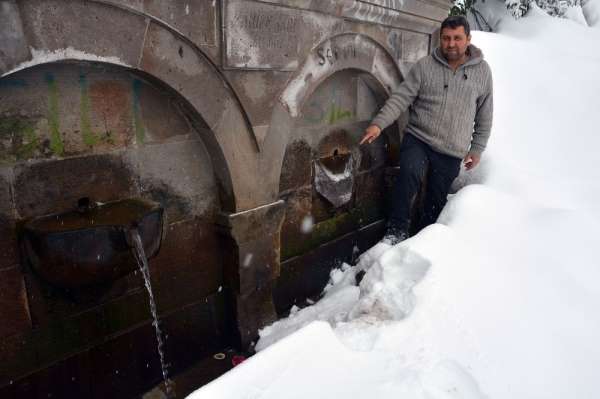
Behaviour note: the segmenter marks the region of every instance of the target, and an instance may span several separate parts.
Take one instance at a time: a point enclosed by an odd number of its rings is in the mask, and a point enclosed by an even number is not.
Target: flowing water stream
[[[172,382],[169,378],[163,350],[164,344],[159,324],[156,306],[151,285],[150,278],[149,269],[147,260],[139,232],[135,227],[130,230],[130,235],[133,246],[133,252],[145,282],[145,286],[148,292],[151,311],[153,318],[153,325],[155,329],[157,341],[158,350],[167,397],[173,397],[173,389]]]

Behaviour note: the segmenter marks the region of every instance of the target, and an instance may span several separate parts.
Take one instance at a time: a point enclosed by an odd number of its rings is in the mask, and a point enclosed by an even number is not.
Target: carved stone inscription
[[[242,2],[238,0],[227,0],[226,5],[226,45],[225,62],[227,67],[259,69],[295,70],[298,66],[298,36],[303,23],[302,17],[298,11],[252,2]]]
[[[367,3],[393,9],[400,10],[401,10],[403,5],[403,1],[401,0],[359,0],[360,2]]]
[[[399,64],[405,62],[412,64],[429,53],[429,35],[411,32],[397,29],[394,29],[389,32],[387,39],[387,43],[394,58]]]
[[[423,34],[403,31],[402,34],[402,50],[403,60],[408,62],[413,63],[417,61],[421,58],[425,56],[429,53],[429,35]]]

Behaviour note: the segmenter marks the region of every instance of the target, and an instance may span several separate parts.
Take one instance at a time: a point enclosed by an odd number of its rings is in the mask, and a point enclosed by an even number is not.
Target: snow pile
[[[377,320],[400,320],[407,316],[413,309],[415,305],[415,297],[412,289],[425,275],[430,266],[430,262],[405,246],[398,246],[395,250],[384,253],[379,260],[375,261],[369,268],[360,285],[360,299],[350,313],[350,319],[365,317]]]
[[[303,329],[301,334],[295,334],[286,338],[278,345],[268,348],[190,396],[194,398],[225,398],[229,399],[270,398],[300,399],[313,398],[392,398],[405,398],[426,399],[430,398],[451,399],[482,399],[483,397],[474,380],[458,365],[452,362],[441,362],[426,370],[412,370],[405,367],[403,359],[398,359],[394,353],[381,353],[377,356],[369,356],[364,353],[348,349],[338,340],[327,323],[316,322]]]
[[[564,17],[580,24],[584,26],[588,26],[588,24],[582,8],[582,7],[578,5],[576,6],[569,7],[565,10],[564,15]]]
[[[600,41],[600,32],[568,19],[553,18],[542,12],[534,12],[517,21],[509,17],[498,22],[499,34],[475,32],[473,42],[482,48],[493,70],[495,85],[495,121],[490,145],[478,172],[462,173],[458,186],[463,188],[453,195],[437,223],[394,248],[380,243],[361,256],[357,265],[335,270],[321,300],[262,330],[258,354],[229,373],[192,394],[192,398],[411,398],[426,399],[467,398],[597,398],[600,351],[596,338],[600,335],[600,264],[596,249],[600,247],[600,171],[597,153],[600,143],[600,116],[597,99],[600,88],[600,56],[595,49]],[[356,279],[364,274],[358,287]]]
[[[583,13],[588,25],[592,27],[600,28],[600,0],[586,0],[582,7]]]

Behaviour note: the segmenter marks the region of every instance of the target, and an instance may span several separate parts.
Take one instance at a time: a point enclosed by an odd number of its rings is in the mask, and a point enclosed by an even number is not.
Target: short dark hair
[[[461,15],[456,16],[449,16],[442,22],[441,26],[441,30],[446,28],[455,29],[461,26],[463,27],[466,35],[469,36],[470,34],[470,29],[469,24],[466,18]]]

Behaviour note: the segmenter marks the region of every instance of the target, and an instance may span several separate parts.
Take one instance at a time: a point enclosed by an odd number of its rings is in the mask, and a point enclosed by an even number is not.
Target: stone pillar
[[[244,349],[257,337],[257,330],[277,319],[272,297],[273,282],[280,275],[280,232],[285,212],[284,201],[279,201],[252,209],[232,214],[221,213],[218,222],[218,228],[223,237],[224,273],[224,279],[231,292],[232,306],[235,319],[235,326],[239,335],[239,342]]]

